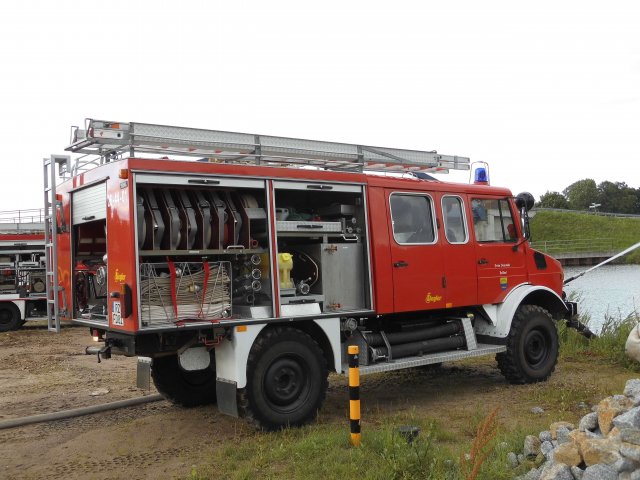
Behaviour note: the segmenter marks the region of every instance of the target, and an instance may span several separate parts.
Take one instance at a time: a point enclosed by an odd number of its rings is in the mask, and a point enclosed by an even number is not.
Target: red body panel
[[[512,196],[509,190],[495,187],[427,181],[409,177],[393,177],[354,173],[163,160],[147,160],[132,158],[103,165],[78,176],[58,187],[58,192],[62,194],[64,215],[67,225],[71,224],[71,191],[98,181],[106,181],[107,201],[107,218],[108,292],[120,292],[123,282],[133,289],[132,315],[124,318],[124,326],[112,326],[110,314],[109,328],[134,333],[138,330],[136,283],[137,277],[132,172],[147,172],[225,176],[274,179],[290,179],[359,184],[366,186],[366,193],[373,302],[376,314],[468,306],[501,302],[512,288],[528,281],[551,288],[560,296],[562,292],[562,271],[559,263],[547,257],[547,267],[541,270],[534,262],[532,252],[524,242],[513,252],[513,243],[477,243],[472,224],[471,197],[484,196],[504,199]],[[437,242],[429,245],[400,245],[394,240],[389,205],[390,192],[426,193],[432,198],[438,226]],[[463,200],[468,223],[468,242],[452,245],[444,235],[441,199],[443,194],[455,194]],[[73,305],[71,234],[70,229],[58,236],[59,280],[64,289],[67,305]],[[510,199],[511,208],[519,239],[521,234],[517,209]],[[395,268],[394,264],[403,261],[410,265],[406,268]],[[116,299],[108,298],[109,313]],[[479,259],[485,259],[488,263],[478,264]],[[275,216],[272,204],[269,216]],[[270,241],[275,242],[274,230]],[[272,290],[277,295],[277,284]]]
[[[16,234],[10,233],[4,234],[3,232],[0,236],[0,241],[5,242],[12,242],[16,243],[23,242],[42,242],[44,245],[44,233],[40,234]]]

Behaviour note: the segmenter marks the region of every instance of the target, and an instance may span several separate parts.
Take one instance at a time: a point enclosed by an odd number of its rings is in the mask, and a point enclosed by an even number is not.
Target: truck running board
[[[472,350],[459,350],[440,352],[419,356],[407,357],[392,361],[363,366],[359,366],[360,375],[378,373],[409,368],[438,363],[446,362],[499,353],[506,351],[506,347],[501,345],[482,344],[478,344],[476,349]],[[344,364],[343,371],[348,376],[348,368]]]

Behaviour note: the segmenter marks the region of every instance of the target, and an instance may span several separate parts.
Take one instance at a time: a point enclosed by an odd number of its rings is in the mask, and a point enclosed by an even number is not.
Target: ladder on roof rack
[[[470,170],[470,160],[466,157],[439,154],[435,151],[424,151],[389,148],[281,137],[129,122],[131,123],[86,119],[84,129],[72,127],[71,143],[65,150],[86,155],[76,160],[72,173],[74,174],[97,165],[139,153],[196,157],[203,161],[270,166],[309,167],[340,171],[376,171],[446,173],[450,170]]]

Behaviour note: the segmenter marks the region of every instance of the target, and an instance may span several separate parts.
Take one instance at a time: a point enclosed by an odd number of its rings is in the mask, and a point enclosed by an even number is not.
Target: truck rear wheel
[[[0,304],[0,332],[4,332],[12,330],[16,330],[22,326],[22,320],[20,317],[20,310],[12,303],[4,302]]]
[[[507,351],[496,355],[499,369],[510,383],[517,384],[535,383],[548,379],[555,368],[557,362],[559,347],[557,331],[553,320],[549,312],[540,306],[532,305],[521,305],[514,316],[509,334],[507,338]]]
[[[208,404],[216,403],[216,380],[215,357],[212,350],[210,356],[211,362],[209,368],[202,370],[187,371],[180,366],[177,355],[155,358],[152,363],[151,374],[154,384],[159,393],[173,403],[185,407],[193,407]]]
[[[266,331],[256,341],[252,347],[247,364],[247,387],[241,391],[239,404],[242,415],[264,430],[275,430],[290,426],[299,426],[314,420],[325,398],[328,383],[327,378],[328,374],[327,363],[322,351],[316,342],[304,332],[291,328],[277,327]]]

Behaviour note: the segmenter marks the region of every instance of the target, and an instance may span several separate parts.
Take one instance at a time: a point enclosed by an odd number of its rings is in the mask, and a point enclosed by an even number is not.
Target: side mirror
[[[515,201],[516,205],[519,210],[525,209],[527,211],[531,210],[535,203],[535,199],[534,199],[533,195],[528,192],[522,192],[517,195]]]
[[[528,211],[534,206],[535,202],[533,195],[528,192],[522,192],[516,196],[515,203],[520,212],[522,232],[523,232],[523,239],[512,247],[513,251],[517,251],[519,245],[531,239]]]

